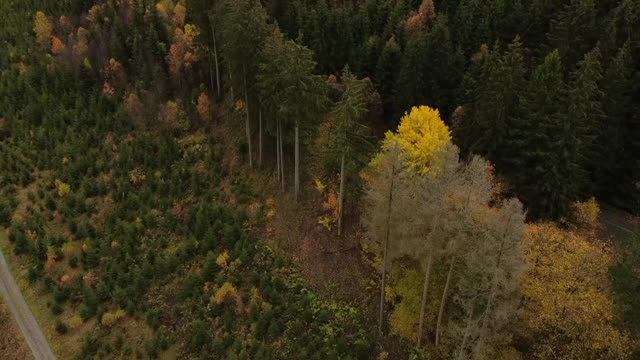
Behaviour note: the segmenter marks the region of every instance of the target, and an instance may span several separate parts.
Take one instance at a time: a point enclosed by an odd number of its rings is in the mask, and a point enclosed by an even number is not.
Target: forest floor
[[[13,277],[6,262],[1,250],[0,251],[0,294],[6,302],[5,308],[9,310],[16,322],[32,352],[37,359],[56,359],[39,325],[36,321]],[[15,326],[8,324],[9,331],[13,330],[14,344],[14,349],[9,349],[10,352],[20,353],[24,351],[19,344],[21,337],[17,334]],[[7,343],[7,348],[11,343],[10,339],[5,339],[3,334],[0,343],[0,348],[4,348],[5,340]],[[0,229],[0,241],[6,241],[6,235],[3,229]],[[5,311],[3,317],[8,317]]]
[[[244,140],[244,123],[239,112],[233,111],[228,97],[216,104],[218,110],[215,123],[209,130],[224,148],[225,166],[230,173],[240,173],[251,184],[256,208],[262,205],[273,210],[273,216],[268,216],[266,225],[257,229],[256,237],[262,240],[276,252],[293,263],[305,279],[309,287],[325,301],[347,303],[358,309],[372,335],[371,340],[375,342],[378,314],[379,288],[379,275],[372,262],[362,249],[361,242],[364,232],[360,224],[357,206],[346,199],[345,206],[344,233],[338,237],[335,222],[328,228],[319,223],[320,218],[330,215],[331,211],[322,206],[328,191],[338,189],[337,176],[329,178],[320,164],[321,160],[314,154],[308,145],[301,148],[301,176],[299,201],[295,201],[293,190],[293,172],[294,168],[292,147],[285,144],[285,192],[281,192],[281,186],[275,175],[276,160],[275,151],[275,140],[265,136],[263,147],[263,164],[259,170],[249,170],[246,165],[247,160],[240,155],[237,149]],[[389,352],[389,359],[407,358],[406,347],[397,336],[387,335],[382,341],[384,351]],[[321,178],[327,187],[322,195],[315,186],[315,180]],[[254,153],[258,153],[258,140],[254,138]],[[254,167],[258,169],[257,157],[253,157]],[[226,184],[226,189],[232,188],[232,184]]]
[[[601,212],[601,221],[603,230],[606,235],[610,236],[617,241],[626,241],[626,240],[640,237],[640,216],[634,216],[624,211],[603,204]]]

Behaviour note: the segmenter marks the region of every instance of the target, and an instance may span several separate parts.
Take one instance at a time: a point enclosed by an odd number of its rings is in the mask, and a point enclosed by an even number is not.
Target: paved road
[[[27,342],[36,360],[55,360],[55,357],[49,345],[33,315],[24,300],[21,293],[10,272],[2,252],[0,250],[0,294],[5,300],[10,311],[13,315]]]

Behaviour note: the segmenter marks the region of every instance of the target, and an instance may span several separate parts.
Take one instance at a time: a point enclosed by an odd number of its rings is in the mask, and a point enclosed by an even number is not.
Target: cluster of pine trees
[[[273,11],[283,29],[292,36],[297,36],[317,54],[320,72],[335,72],[348,63],[357,75],[371,77],[383,96],[387,119],[397,119],[413,106],[424,104],[439,108],[454,125],[454,136],[463,153],[481,154],[496,164],[498,174],[507,178],[513,191],[525,204],[532,218],[555,218],[567,215],[571,201],[595,194],[612,203],[637,212],[640,201],[638,164],[640,121],[638,117],[640,32],[639,4],[634,1],[544,1],[497,0],[487,1],[471,0],[376,0],[361,2],[278,0],[273,3]]]
[[[299,149],[302,136],[311,132],[330,105],[324,78],[316,74],[310,50],[284,37],[268,20],[263,7],[252,1],[226,1],[218,14],[186,1],[53,1],[41,6],[27,2],[1,2],[0,9],[19,14],[19,21],[1,24],[0,130],[2,134],[0,172],[0,224],[19,260],[28,270],[28,279],[48,305],[52,327],[45,327],[62,358],[155,357],[175,345],[177,356],[238,359],[305,358],[366,358],[371,352],[371,343],[359,311],[349,304],[321,299],[309,289],[286,260],[259,244],[252,234],[252,227],[264,223],[270,208],[248,209],[247,203],[258,200],[244,175],[230,170],[223,147],[209,130],[225,110],[225,121],[232,123],[241,117],[247,136],[240,150],[251,166],[256,149],[250,149],[264,117],[264,131],[278,135],[278,165],[281,182],[285,187],[285,149]],[[212,100],[215,91],[222,101],[223,91],[217,84],[225,85],[234,108]],[[224,55],[216,74],[217,44]],[[227,157],[238,156],[234,147]],[[209,52],[208,41],[216,41]],[[260,145],[257,164],[261,166]]]
[[[625,320],[618,319],[607,272],[614,260],[609,245],[597,235],[598,203],[575,201],[593,196],[637,212],[640,204],[640,4],[632,0],[563,0],[554,2],[510,0],[379,0],[357,1],[299,0],[69,0],[41,3],[7,0],[0,9],[20,9],[24,17],[9,18],[0,27],[0,224],[8,227],[15,253],[31,256],[30,281],[41,281],[54,300],[51,306],[62,336],[94,318],[101,327],[86,336],[81,356],[132,355],[134,351],[125,340],[109,338],[108,330],[131,318],[143,318],[155,334],[145,347],[150,357],[177,343],[185,355],[237,358],[373,358],[372,336],[353,307],[320,301],[270,250],[257,245],[250,231],[272,218],[277,209],[255,197],[248,174],[260,174],[271,165],[280,192],[291,188],[297,205],[310,199],[305,197],[312,157],[326,162],[326,178],[338,178],[338,193],[328,207],[342,241],[360,230],[344,222],[363,213],[368,249],[381,271],[377,328],[381,344],[397,334],[420,358],[552,358],[626,358],[635,349]],[[374,136],[397,126],[397,132],[387,132],[373,161]],[[570,221],[525,225],[526,219],[574,218]],[[626,263],[617,270],[633,281],[635,267]]]

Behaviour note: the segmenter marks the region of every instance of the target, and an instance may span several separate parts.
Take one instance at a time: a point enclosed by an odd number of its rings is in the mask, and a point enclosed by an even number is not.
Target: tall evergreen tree
[[[566,113],[567,94],[566,85],[563,79],[561,58],[558,51],[554,50],[546,56],[543,63],[536,68],[528,85],[527,92],[523,98],[523,105],[520,114],[513,118],[506,143],[506,151],[508,155],[505,159],[504,171],[508,173],[516,191],[520,196],[534,218],[541,217],[557,217],[567,213],[572,202],[577,198],[580,186],[583,182],[584,173],[575,159],[576,142],[572,140],[573,129]]]
[[[593,38],[596,34],[596,26],[597,10],[595,4],[595,0],[570,0],[556,16],[550,21],[551,27],[548,35],[551,45],[559,50],[562,58],[565,64],[575,64],[593,45]]]
[[[503,54],[499,53],[497,44],[491,49],[484,45],[473,58],[473,63],[465,76],[463,86],[467,96],[464,100],[464,112],[463,119],[456,132],[456,137],[463,151],[482,155],[499,165],[503,164],[503,157],[507,155],[504,142],[510,126],[510,118],[517,116],[526,82],[525,78],[526,72],[523,55],[522,45],[517,37],[509,46],[507,51]]]
[[[257,94],[254,86],[260,62],[260,50],[269,32],[269,27],[266,21],[266,14],[261,4],[252,0],[225,0],[222,24],[223,52],[230,69],[233,88],[239,90],[244,94],[246,115],[245,128],[248,150],[249,166],[253,166],[253,161],[250,118],[251,118],[251,110],[250,103],[256,100]]]
[[[344,86],[344,91],[340,100],[335,106],[333,113],[336,119],[336,131],[334,141],[334,151],[340,160],[340,178],[338,236],[342,233],[344,213],[345,181],[349,173],[358,168],[358,165],[363,163],[362,154],[366,155],[366,151],[370,144],[367,138],[367,130],[366,126],[362,125],[361,121],[367,110],[366,103],[364,83],[356,78],[346,66],[342,73],[341,79]]]
[[[570,125],[566,129],[567,133],[564,137],[569,141],[576,142],[571,146],[573,150],[571,154],[575,156],[574,162],[580,165],[582,171],[595,168],[594,161],[597,155],[594,149],[594,145],[600,125],[604,118],[604,113],[602,107],[603,92],[599,88],[602,77],[602,71],[600,63],[600,50],[596,48],[585,55],[583,60],[578,64],[577,69],[573,72],[570,86],[567,120]],[[589,195],[592,191],[589,180],[584,173],[583,182],[580,189]]]
[[[300,170],[300,132],[307,134],[314,130],[328,102],[326,84],[321,76],[314,75],[316,64],[311,50],[291,40],[286,40],[277,28],[272,35],[267,38],[263,51],[263,62],[259,65],[258,84],[260,92],[264,98],[263,102],[274,114],[280,123],[288,127],[293,127],[294,133],[294,182],[296,200],[299,192]],[[281,129],[280,134],[280,141],[282,145],[283,133]]]
[[[399,45],[396,41],[395,37],[391,37],[385,45],[379,57],[376,68],[375,81],[381,90],[383,98],[385,114],[391,113],[394,107],[393,103],[395,92],[395,83],[396,83],[399,70],[399,65],[401,62],[401,49]]]
[[[634,63],[634,51],[637,55],[638,49],[634,50],[631,42],[626,42],[618,51],[615,57],[611,59],[603,78],[603,107],[606,117],[599,125],[599,131],[595,146],[595,151],[598,156],[594,175],[598,193],[612,203],[636,212],[640,211],[640,191],[637,187],[637,183],[640,179],[640,173],[637,154],[640,150],[640,120],[638,116],[638,106],[633,99],[638,97],[640,89],[636,83],[640,72]]]
[[[447,114],[453,106],[454,91],[460,80],[464,61],[461,53],[454,49],[448,27],[448,20],[445,14],[437,17],[432,27],[427,31],[421,31],[411,35],[404,50],[396,87],[395,102],[398,112],[403,112],[408,110],[413,106],[424,104],[438,108]]]
[[[425,102],[427,97],[426,83],[425,79],[429,73],[424,72],[426,70],[424,65],[428,58],[427,47],[427,40],[428,35],[426,31],[421,31],[410,36],[403,55],[397,82],[396,102],[400,111],[408,111],[412,106],[416,106]]]

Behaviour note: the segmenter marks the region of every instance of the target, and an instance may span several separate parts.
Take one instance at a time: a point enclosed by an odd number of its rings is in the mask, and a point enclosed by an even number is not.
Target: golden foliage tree
[[[70,185],[62,181],[62,180],[57,179],[56,178],[55,183],[57,190],[57,192],[60,197],[65,197],[70,191],[71,190]]]
[[[118,309],[113,311],[108,312],[103,315],[101,320],[101,324],[107,327],[111,327],[113,326],[127,315],[125,311],[121,309]]]
[[[190,24],[186,24],[184,27],[184,33],[187,43],[191,48],[195,48],[196,44],[197,37],[200,35],[200,30],[197,26]]]
[[[36,36],[36,40],[40,45],[48,47],[52,34],[53,28],[53,24],[51,20],[41,11],[37,11],[35,16],[34,23],[34,31]]]
[[[610,292],[608,269],[612,262],[612,256],[607,248],[589,241],[574,231],[563,229],[552,223],[528,225],[527,232],[528,250],[525,255],[529,269],[523,280],[522,287],[524,298],[524,318],[532,339],[535,339],[535,351],[538,358],[584,359],[620,359],[629,357],[630,343],[628,336],[615,327],[615,308]]]
[[[217,304],[228,303],[234,304],[240,306],[241,302],[241,299],[237,289],[233,284],[229,282],[225,282],[215,293],[211,298],[211,301]]]
[[[441,119],[438,109],[433,109],[427,106],[418,106],[411,109],[410,113],[405,113],[401,120],[400,124],[396,133],[387,132],[383,144],[383,149],[389,148],[397,141],[401,148],[407,164],[415,173],[423,175],[430,173],[431,169],[439,167],[435,162],[434,154],[445,146],[451,139],[450,131]],[[374,168],[379,160],[374,159],[372,164]]]
[[[168,20],[172,14],[174,6],[171,0],[162,0],[156,4],[156,9],[158,13],[164,20]]]
[[[519,297],[517,291],[523,267],[522,247],[524,220],[522,205],[515,199],[501,201],[498,196],[492,165],[477,156],[467,162],[460,161],[458,148],[452,144],[449,130],[440,118],[438,111],[425,106],[416,107],[403,117],[397,132],[387,133],[381,153],[372,160],[370,173],[366,179],[368,189],[365,222],[370,237],[383,245],[383,254],[400,261],[407,269],[398,280],[398,294],[401,298],[391,316],[392,332],[417,342],[419,348],[425,333],[433,333],[436,348],[444,341],[448,348],[439,351],[449,351],[461,358],[473,355],[481,357],[499,356],[510,344],[509,324],[514,318]]]
[[[186,17],[187,10],[185,6],[185,5],[180,2],[180,3],[176,4],[173,10],[173,22],[176,26],[181,27],[184,25]]]

